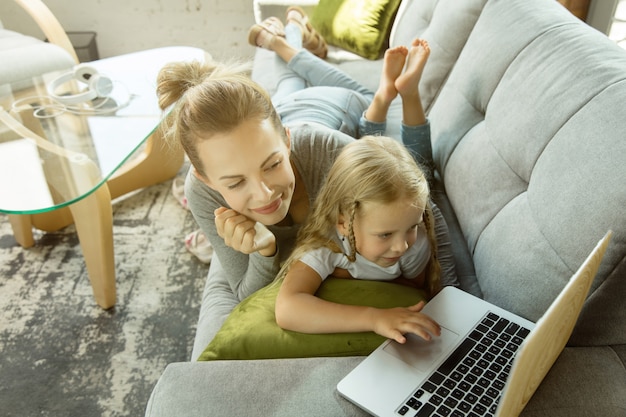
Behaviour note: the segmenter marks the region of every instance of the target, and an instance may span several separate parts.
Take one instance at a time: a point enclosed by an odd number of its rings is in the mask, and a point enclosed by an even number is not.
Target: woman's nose
[[[263,180],[259,180],[255,188],[255,194],[256,196],[259,201],[264,201],[268,199],[272,196],[272,190]]]

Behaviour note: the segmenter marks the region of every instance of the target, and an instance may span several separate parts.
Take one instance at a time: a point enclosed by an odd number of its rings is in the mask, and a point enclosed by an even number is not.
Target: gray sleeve
[[[310,203],[312,204],[325,180],[326,176],[337,156],[346,144],[354,141],[355,139],[339,131],[333,130],[326,127],[307,123],[297,127],[292,133],[292,144],[293,150],[292,157],[297,168],[305,184]]]
[[[460,286],[456,272],[454,258],[447,224],[440,210],[431,199],[431,205],[435,221],[435,233],[437,241],[438,257],[441,268],[441,282],[442,286]]]
[[[247,255],[228,247],[217,233],[214,212],[219,207],[229,207],[221,195],[207,186],[194,175],[191,168],[186,177],[185,192],[189,207],[196,221],[211,243],[229,282],[231,289],[238,299],[242,300],[257,290],[272,282],[280,269],[280,263],[291,251],[294,240],[276,235],[278,251],[273,257],[265,257],[257,253]],[[316,125],[303,125],[293,129],[292,138],[292,157],[305,184],[310,201],[315,198],[329,168],[342,147],[354,139],[339,132]]]
[[[213,246],[215,255],[218,257],[233,292],[239,300],[242,300],[257,290],[273,281],[279,269],[279,251],[273,257],[265,257],[257,253],[247,255],[228,247],[217,233],[215,222],[214,210],[222,206],[228,207],[220,194],[212,190],[192,174],[192,167],[186,176],[185,191],[189,207],[196,221]]]

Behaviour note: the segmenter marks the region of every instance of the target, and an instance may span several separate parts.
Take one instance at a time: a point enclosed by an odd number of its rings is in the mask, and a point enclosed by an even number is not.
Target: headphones
[[[95,68],[84,64],[80,64],[74,67],[73,71],[63,74],[49,83],[47,90],[49,95],[55,100],[62,104],[71,106],[99,98],[107,97],[113,91],[113,82],[109,77],[99,74]],[[62,85],[72,80],[76,80],[88,86],[87,90],[74,95],[57,95],[55,91]]]

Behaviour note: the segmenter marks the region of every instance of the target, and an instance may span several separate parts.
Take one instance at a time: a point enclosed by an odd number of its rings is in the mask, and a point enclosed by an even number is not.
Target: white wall
[[[621,0],[592,0],[589,7],[588,15],[586,20],[588,24],[600,31],[608,35],[610,31],[617,5]]]
[[[67,31],[96,31],[100,58],[162,46],[181,45],[195,46],[205,49],[217,59],[242,58],[251,58],[255,49],[247,44],[247,31],[254,22],[252,0],[43,0]],[[43,39],[43,34],[29,16],[16,4],[11,0],[0,0],[0,18],[5,28],[21,32]]]

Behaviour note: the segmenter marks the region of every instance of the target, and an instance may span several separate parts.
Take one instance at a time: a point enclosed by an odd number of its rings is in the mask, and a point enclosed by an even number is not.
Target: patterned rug
[[[0,416],[11,416],[143,416],[149,395],[167,363],[189,360],[208,265],[202,264],[185,250],[183,237],[196,228],[192,216],[180,206],[171,193],[172,180],[115,200],[113,208],[115,259],[117,274],[117,306],[105,312],[95,304],[74,226],[52,233],[35,232],[35,247],[24,250],[16,243],[6,216],[0,214]]]

